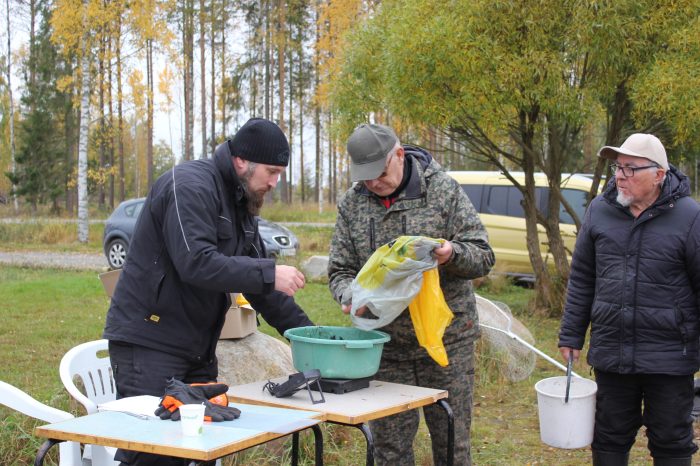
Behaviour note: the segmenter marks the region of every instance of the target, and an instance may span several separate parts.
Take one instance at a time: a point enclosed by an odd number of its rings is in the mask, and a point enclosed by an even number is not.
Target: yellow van
[[[523,208],[521,204],[522,196],[519,190],[501,172],[491,171],[453,171],[448,173],[460,184],[478,212],[482,221],[488,232],[490,243],[496,255],[496,270],[507,274],[526,279],[532,277],[533,271],[526,244],[526,228]],[[588,176],[576,174],[570,175],[562,175],[562,195],[575,210],[582,222],[586,206],[586,197],[593,180]],[[575,222],[562,205],[560,209],[560,228],[565,245],[570,253],[574,250],[576,231]],[[549,192],[546,176],[538,172],[535,177],[537,206],[541,212],[546,212]],[[538,226],[543,257],[548,254],[547,239],[543,226]],[[524,186],[525,180],[523,172],[511,172],[511,176]],[[545,258],[551,265],[552,257]]]

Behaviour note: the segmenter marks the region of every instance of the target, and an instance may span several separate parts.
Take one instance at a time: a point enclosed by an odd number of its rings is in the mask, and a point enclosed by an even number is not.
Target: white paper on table
[[[147,416],[151,417],[155,416],[154,411],[158,408],[160,401],[159,397],[147,395],[139,395],[141,396],[127,397],[99,404],[97,409],[100,411],[115,411]]]

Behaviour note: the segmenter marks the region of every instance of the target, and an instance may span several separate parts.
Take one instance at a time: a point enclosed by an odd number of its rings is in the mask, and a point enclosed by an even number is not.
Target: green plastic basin
[[[386,333],[375,330],[368,331],[350,327],[315,326],[288,329],[283,335],[290,340],[293,363],[297,371],[305,371],[311,369],[319,369],[323,378],[353,379],[369,377],[375,374],[378,370],[384,343],[388,342],[391,338]]]

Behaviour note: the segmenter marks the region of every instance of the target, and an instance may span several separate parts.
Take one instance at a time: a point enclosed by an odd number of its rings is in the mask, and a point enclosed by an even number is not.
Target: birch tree
[[[83,33],[81,41],[81,46],[80,107],[79,130],[78,159],[78,241],[82,243],[87,243],[89,232],[89,220],[87,176],[88,162],[88,141],[90,110],[90,60],[88,39],[90,30],[86,27],[88,14],[87,12],[88,4],[86,0],[83,5]]]
[[[91,88],[91,68],[94,33],[102,19],[100,2],[88,0],[56,0],[52,11],[51,24],[53,28],[52,40],[60,47],[65,55],[75,54],[80,65],[74,78],[78,91],[80,106],[79,116],[78,147],[78,172],[77,177],[78,199],[78,241],[84,243],[88,241],[89,226],[88,191],[88,146]]]

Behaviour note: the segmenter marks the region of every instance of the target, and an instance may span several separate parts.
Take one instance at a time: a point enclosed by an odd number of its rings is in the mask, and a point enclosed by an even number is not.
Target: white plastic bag
[[[401,236],[377,249],[360,271],[351,284],[350,289],[352,298],[351,319],[354,326],[361,329],[370,330],[380,328],[392,322],[406,309],[421,289],[424,271],[437,267],[437,261],[430,252],[441,244],[440,240],[419,236]],[[356,315],[357,309],[366,305],[376,318],[367,318],[367,312],[361,316]]]

